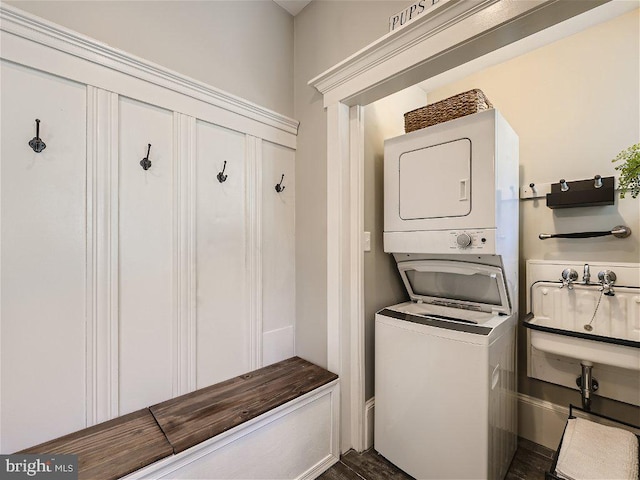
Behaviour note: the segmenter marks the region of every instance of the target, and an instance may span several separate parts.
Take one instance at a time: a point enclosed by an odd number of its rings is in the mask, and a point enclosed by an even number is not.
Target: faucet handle
[[[600,271],[598,274],[598,279],[599,279],[601,283],[608,285],[613,285],[617,279],[616,275],[613,271],[609,270],[603,270],[605,271]]]
[[[601,284],[601,289],[605,295],[610,296],[615,296],[613,289],[615,282],[617,278],[616,274],[610,270],[605,270],[598,273],[598,278]]]
[[[578,279],[578,274],[576,270],[569,268],[567,268],[562,271],[561,277],[562,287],[567,286],[570,290],[574,288],[572,284]]]

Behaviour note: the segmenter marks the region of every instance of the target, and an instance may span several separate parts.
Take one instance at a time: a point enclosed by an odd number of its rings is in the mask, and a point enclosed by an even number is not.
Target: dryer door
[[[511,137],[507,138],[497,126],[498,113],[491,109],[385,140],[384,146],[384,232],[409,232],[470,229],[493,229],[497,227],[497,213],[503,209],[502,204],[507,201],[517,204],[517,139],[510,130]]]
[[[401,220],[409,220],[467,216],[471,211],[471,141],[468,137],[404,153],[399,158],[399,211]]]

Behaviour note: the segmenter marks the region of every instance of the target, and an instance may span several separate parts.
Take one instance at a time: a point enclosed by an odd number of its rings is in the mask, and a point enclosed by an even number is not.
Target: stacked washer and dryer
[[[411,301],[388,307],[375,314],[375,450],[417,479],[500,479],[505,476],[516,448],[516,329],[518,310],[518,137],[498,111],[491,109],[384,141],[384,251],[393,254]]]

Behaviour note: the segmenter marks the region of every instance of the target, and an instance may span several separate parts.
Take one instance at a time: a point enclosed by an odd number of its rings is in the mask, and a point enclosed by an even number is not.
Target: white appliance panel
[[[435,231],[395,232],[383,232],[384,251],[391,253],[405,253],[426,252],[433,254],[494,254],[497,248],[496,229],[484,229],[480,230],[466,229],[460,230]],[[470,240],[468,245],[464,246],[458,242],[459,235],[467,235]]]
[[[499,328],[493,328],[489,335],[480,335],[423,325],[387,316],[382,311],[376,315],[375,366],[376,396],[374,446],[383,456],[414,477],[422,479],[503,479],[516,449],[515,352],[515,320],[513,316],[501,318]],[[388,308],[400,312],[407,307],[403,304]],[[488,338],[488,343],[478,340]]]
[[[441,144],[432,146],[401,154],[399,158],[399,193],[400,219],[407,220],[448,217],[458,217],[468,215],[471,211],[471,200],[470,196],[471,184],[471,142],[468,138],[464,138]]]

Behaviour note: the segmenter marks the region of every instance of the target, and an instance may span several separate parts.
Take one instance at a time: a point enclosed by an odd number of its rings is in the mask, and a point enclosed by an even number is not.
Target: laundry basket
[[[563,480],[568,477],[579,479],[575,472],[584,469],[588,470],[588,478],[599,478],[598,472],[603,470],[607,471],[599,477],[610,480],[612,472],[608,468],[620,469],[623,464],[632,467],[627,470],[628,474],[625,478],[640,478],[640,468],[637,463],[640,456],[640,427],[592,412],[588,412],[571,404],[569,410],[569,416],[561,439],[558,448],[554,454],[550,471],[545,472],[545,480]],[[578,425],[570,425],[571,421],[587,422],[594,432],[603,433],[602,428],[612,430],[605,433],[604,439],[602,435],[594,435],[592,447],[597,453],[589,454],[589,448],[579,448],[585,446],[584,440],[588,437],[583,437],[581,442],[571,441],[575,433],[569,429]],[[635,445],[623,442],[610,442],[603,448],[598,448],[597,442],[606,442],[607,433],[625,436],[629,439],[636,438]],[[628,457],[624,454],[635,455],[635,469],[633,469],[633,458],[630,458],[631,462],[627,464],[619,461],[620,457]],[[570,465],[576,460],[581,460],[577,468],[572,468],[576,465]],[[569,474],[568,469],[574,469]],[[623,451],[624,447],[631,447]],[[563,449],[570,449],[564,453]],[[571,449],[580,449],[572,452]],[[631,451],[634,446],[636,451]],[[619,478],[619,474],[614,477]]]
[[[405,128],[405,134],[440,123],[488,109],[493,108],[491,103],[480,89],[474,89],[453,96],[426,106],[408,112],[404,114]]]

